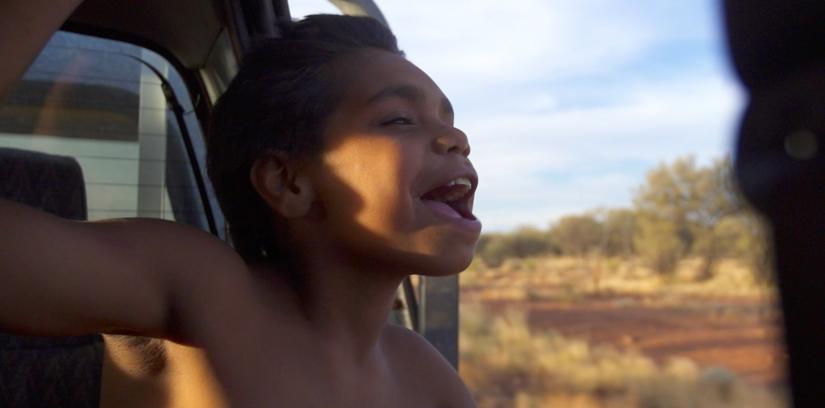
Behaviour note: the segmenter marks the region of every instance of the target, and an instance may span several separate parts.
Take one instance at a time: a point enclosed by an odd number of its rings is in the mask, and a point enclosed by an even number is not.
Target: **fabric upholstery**
[[[74,158],[65,156],[59,156],[23,150],[7,148],[0,148],[0,197],[41,209],[64,218],[79,220],[86,220],[86,201],[84,180],[81,168]]]
[[[95,407],[99,406],[100,380],[103,355],[103,343],[100,335],[58,338],[29,337],[0,333],[0,407],[6,408],[41,407]],[[36,207],[65,218],[85,221],[87,212],[84,181],[81,168],[74,158],[0,147],[0,197]],[[44,245],[43,251],[48,251],[48,246]]]

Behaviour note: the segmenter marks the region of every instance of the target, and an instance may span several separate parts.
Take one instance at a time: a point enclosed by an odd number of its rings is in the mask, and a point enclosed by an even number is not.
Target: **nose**
[[[468,139],[464,132],[454,127],[448,127],[440,132],[438,137],[434,140],[435,150],[441,154],[450,154],[454,153],[459,154],[465,157],[468,157],[470,153],[470,147]]]

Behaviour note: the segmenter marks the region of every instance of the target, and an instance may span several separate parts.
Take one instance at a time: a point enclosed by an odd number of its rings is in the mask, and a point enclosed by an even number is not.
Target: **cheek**
[[[405,266],[414,265],[416,270],[422,270],[433,275],[454,274],[464,269],[472,258],[475,240],[458,234],[448,226],[432,222],[432,215],[419,202],[413,191],[413,184],[427,165],[427,151],[412,141],[408,143],[394,139],[364,137],[349,139],[322,155],[320,198],[326,211],[323,227],[334,241],[342,247]]]
[[[420,161],[411,149],[405,149],[404,145],[396,140],[365,137],[350,139],[324,155],[323,160],[325,175],[321,194],[330,222],[342,228],[348,229],[349,234],[364,233],[387,239],[392,234],[404,229],[409,225],[413,217],[414,204],[412,199],[411,182],[415,176],[415,169],[420,167]]]

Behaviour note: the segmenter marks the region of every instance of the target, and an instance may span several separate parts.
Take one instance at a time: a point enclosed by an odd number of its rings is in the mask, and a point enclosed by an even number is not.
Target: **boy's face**
[[[391,264],[406,272],[441,275],[460,272],[470,263],[482,225],[472,214],[472,202],[478,177],[469,160],[469,145],[465,134],[453,126],[453,113],[449,102],[434,82],[423,72],[402,57],[380,50],[365,50],[336,63],[344,82],[341,102],[329,119],[324,134],[324,146],[319,159],[311,167],[319,202],[324,208],[323,227],[336,244],[363,257]]]

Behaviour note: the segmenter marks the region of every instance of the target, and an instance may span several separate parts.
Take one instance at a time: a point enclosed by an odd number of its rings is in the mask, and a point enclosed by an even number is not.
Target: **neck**
[[[335,356],[354,359],[354,363],[365,362],[377,349],[378,341],[386,323],[396,295],[396,291],[404,276],[389,268],[363,262],[363,258],[331,250],[322,250],[316,243],[310,251],[301,251],[311,255],[302,260],[299,274],[301,278],[296,283],[300,307],[312,328]]]

